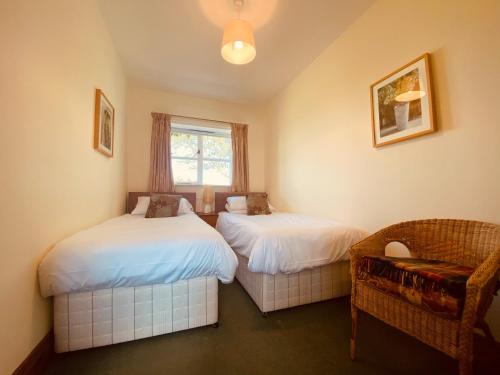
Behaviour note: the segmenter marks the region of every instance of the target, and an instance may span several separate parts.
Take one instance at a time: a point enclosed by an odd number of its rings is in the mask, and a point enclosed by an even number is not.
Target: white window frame
[[[232,180],[232,157],[228,159],[203,157],[203,137],[206,136],[226,138],[231,139],[231,134],[226,132],[225,133],[214,131],[185,129],[181,128],[177,128],[173,125],[170,133],[180,133],[194,135],[197,137],[198,152],[196,157],[189,157],[171,156],[172,160],[192,160],[197,161],[197,181],[192,183],[184,182],[174,182],[175,185],[196,186],[204,185],[203,178],[203,161],[228,162],[229,164],[229,185],[212,185],[215,186],[219,186],[224,187],[231,186]]]

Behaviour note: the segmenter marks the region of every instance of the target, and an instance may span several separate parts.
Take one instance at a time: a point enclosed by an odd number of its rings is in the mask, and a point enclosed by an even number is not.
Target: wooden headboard
[[[215,213],[220,213],[218,212],[226,211],[225,209],[225,205],[227,201],[227,198],[233,196],[247,196],[253,194],[265,194],[267,193],[249,192],[243,192],[239,193],[229,192],[215,192]]]
[[[152,194],[149,192],[129,192],[128,194],[126,206],[126,213],[131,213],[135,207],[137,203],[139,196],[149,196]],[[194,210],[196,210],[196,192],[168,192],[166,193],[158,193],[161,194],[165,194],[180,195],[187,199],[192,205]]]

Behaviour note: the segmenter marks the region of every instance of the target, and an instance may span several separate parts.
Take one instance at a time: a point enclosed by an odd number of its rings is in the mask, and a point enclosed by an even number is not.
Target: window
[[[174,184],[212,185],[218,185],[227,186],[231,184],[232,161],[232,150],[230,130],[225,129],[192,126],[181,124],[172,124],[171,143],[172,166],[174,180]]]

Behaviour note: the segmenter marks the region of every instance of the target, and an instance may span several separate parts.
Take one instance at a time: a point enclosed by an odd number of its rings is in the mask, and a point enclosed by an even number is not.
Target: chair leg
[[[355,360],[356,352],[356,346],[357,326],[358,312],[358,308],[353,305],[351,305],[352,330],[351,334],[350,343],[350,356],[351,360]]]
[[[462,375],[471,375],[473,372],[472,360],[467,358],[463,358],[459,359],[459,374]]]
[[[458,358],[459,364],[459,375],[472,375],[473,371],[473,327],[462,326],[462,331],[459,338]]]
[[[489,327],[489,326],[484,319],[481,319],[476,322],[476,327],[477,327],[483,331],[487,339],[488,338],[490,340],[495,341],[495,340]]]

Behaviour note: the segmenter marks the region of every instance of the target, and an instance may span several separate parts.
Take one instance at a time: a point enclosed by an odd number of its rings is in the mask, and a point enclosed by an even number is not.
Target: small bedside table
[[[218,214],[214,212],[207,213],[201,212],[196,212],[197,215],[208,224],[215,228],[218,216]]]

